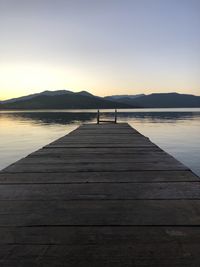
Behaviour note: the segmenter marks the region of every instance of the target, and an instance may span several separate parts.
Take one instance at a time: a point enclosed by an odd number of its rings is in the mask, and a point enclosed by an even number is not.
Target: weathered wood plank
[[[173,183],[167,182],[163,183],[111,183],[107,184],[103,183],[93,184],[47,184],[19,185],[21,184],[13,185],[0,185],[0,201],[3,200],[89,200],[87,199],[96,200],[123,200],[158,199],[200,199],[200,182],[175,182]]]
[[[143,139],[149,139],[149,137],[144,135],[141,135],[140,133],[132,131],[132,130],[119,131],[118,129],[117,133],[115,130],[111,130],[101,131],[103,130],[95,131],[78,130],[73,132],[72,132],[68,134],[68,137],[73,138],[77,137],[78,136],[82,138],[93,137],[93,138],[97,138],[104,137],[111,138],[111,136],[122,138],[128,137],[133,138],[137,138],[141,137]],[[68,138],[65,136],[63,136],[63,138]]]
[[[39,226],[35,227],[0,227],[0,246],[3,244],[23,244],[30,245],[28,244],[49,245],[77,245],[77,243],[80,245],[100,245],[104,246],[108,245],[113,245],[119,242],[122,245],[128,244],[145,245],[145,243],[156,244],[163,242],[170,244],[179,242],[183,242],[191,244],[193,242],[198,243],[200,239],[200,227],[168,226],[114,226],[116,227],[108,226]]]
[[[5,228],[5,232],[10,234],[4,236],[0,227],[0,241],[2,244],[2,238],[6,238],[5,241],[8,241],[12,244],[0,246],[1,255],[0,258],[0,264],[10,264],[0,266],[57,266],[62,262],[64,266],[101,266],[105,264],[108,266],[134,266],[141,266],[141,261],[143,266],[199,266],[199,228],[185,227],[97,227],[49,227],[25,228],[23,227],[18,229],[19,233],[14,229]]]
[[[56,140],[60,140],[73,139],[77,138],[78,135],[80,139],[86,140],[90,137],[97,140],[100,139],[112,139],[112,136],[115,140],[116,139],[118,138],[124,140],[122,139],[128,138],[138,140],[142,140],[146,141],[150,140],[149,137],[144,136],[139,133],[136,133],[132,131],[126,131],[118,133],[118,131],[113,132],[115,131],[110,132],[106,131],[106,132],[101,131],[97,131],[87,132],[86,131],[82,132],[78,130],[76,131],[71,133]]]
[[[72,155],[90,155],[98,154],[107,156],[107,157],[115,155],[118,156],[125,156],[130,157],[136,155],[140,156],[141,155],[147,155],[145,156],[152,155],[164,155],[168,154],[161,149],[162,148],[156,147],[147,147],[142,148],[138,147],[134,148],[115,148],[109,149],[111,148],[100,148],[102,147],[96,148],[55,148],[43,147],[43,148],[31,153],[29,156],[31,155],[35,156],[45,154],[49,154],[53,156],[57,154],[62,154],[63,156]]]
[[[146,243],[142,244],[135,242],[131,246],[130,244],[120,245],[119,242],[111,246],[107,245],[103,246],[99,246],[93,243],[85,246],[77,245],[73,246],[61,245],[22,245],[10,246],[10,257],[6,257],[0,261],[2,267],[28,267],[26,266],[35,267],[58,267],[62,266],[79,267],[91,266],[100,267],[104,266],[107,267],[119,267],[124,266],[131,267],[135,266],[156,267],[170,267],[168,266],[177,267],[194,267],[199,266],[199,249],[197,244],[187,243],[183,246],[176,242],[150,244]],[[170,255],[167,258],[166,255]]]
[[[129,143],[131,144],[126,143],[122,144],[123,143],[111,143],[113,144],[107,143],[72,143],[68,142],[70,143],[64,143],[56,144],[58,143],[53,144],[53,143],[46,146],[44,147],[55,148],[100,148],[120,148],[124,147],[131,148],[139,147],[142,148],[146,147],[153,148],[156,146],[152,144],[145,144]]]
[[[127,163],[125,162],[121,163],[106,162],[102,163],[79,163],[75,164],[71,163],[55,164],[46,164],[42,163],[30,164],[32,163],[26,164],[18,164],[18,163],[11,165],[3,170],[3,172],[16,172],[14,173],[23,172],[78,172],[109,171],[124,171],[122,172],[131,171],[135,171],[139,170],[144,171],[158,170],[162,171],[169,170],[188,170],[188,168],[182,164],[178,162],[170,163],[161,162],[143,163],[145,162]]]
[[[40,152],[33,154],[29,155],[29,157],[24,158],[17,162],[32,162],[39,161],[40,159],[41,162],[46,161],[51,161],[58,162],[62,163],[67,161],[68,163],[73,162],[105,162],[103,161],[112,162],[124,162],[122,161],[131,162],[149,162],[158,161],[160,158],[160,161],[173,161],[174,163],[174,158],[171,156],[165,153],[160,152],[156,153],[152,152],[142,153],[135,153],[127,155],[125,154],[115,154],[93,153],[86,153],[68,152],[67,150],[65,154],[63,151],[61,153],[57,152],[51,153],[51,149],[50,151],[45,149],[45,151],[40,153]]]
[[[200,226],[200,200],[119,200],[83,200],[61,201],[56,200],[52,201],[0,201],[0,226],[21,226],[70,225],[97,225],[124,225],[163,225],[167,226],[178,225],[182,226],[186,225],[195,226]]]
[[[56,148],[49,146],[45,146],[45,147],[31,154],[47,152],[49,152],[53,154],[57,152],[62,153],[72,153],[93,154],[114,154],[112,153],[119,154],[136,154],[136,153],[140,154],[144,154],[148,152],[151,153],[158,152],[162,153],[160,152],[167,153],[160,148],[156,146],[154,147],[130,147],[122,147],[118,148],[118,147],[107,148],[103,147],[93,148],[92,147],[86,148],[75,147],[71,148],[65,148],[59,147],[61,148]]]
[[[117,135],[113,134],[109,136],[107,134],[103,135],[97,135],[92,134],[90,135],[78,135],[79,136],[78,140],[82,141],[86,141],[86,142],[91,140],[94,141],[127,141],[127,137],[130,140],[137,142],[150,142],[149,138],[138,135],[131,134],[123,136],[121,133],[121,135]],[[62,138],[55,141],[53,142],[65,142],[69,140],[70,141],[77,141],[77,135],[67,135],[69,136],[62,137]]]
[[[156,162],[163,163],[170,163],[174,164],[174,158],[169,156],[166,154],[156,156],[156,155],[149,156],[143,155],[137,155],[126,157],[128,156],[106,155],[86,155],[74,155],[61,155],[57,154],[51,155],[52,154],[46,155],[48,154],[44,155],[36,155],[30,156],[27,158],[22,159],[17,162],[17,164],[39,164],[43,163],[48,164],[54,164],[58,163],[62,164],[62,163],[66,164],[73,163],[73,164],[82,163],[126,163],[130,162],[134,164],[135,163],[152,163]]]
[[[199,177],[189,171],[142,171],[120,172],[107,172],[88,172],[62,173],[0,173],[0,183],[12,184],[12,183],[16,184],[25,183],[37,183],[41,184],[50,183],[56,184],[61,183],[134,183],[140,182],[144,183],[155,182],[176,182],[180,181],[181,182],[200,181]]]

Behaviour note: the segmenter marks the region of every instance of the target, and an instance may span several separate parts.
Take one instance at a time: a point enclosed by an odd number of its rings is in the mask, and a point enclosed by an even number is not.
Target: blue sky
[[[8,98],[46,90],[70,89],[74,91],[87,90],[98,95],[123,94],[129,94],[176,91],[182,93],[200,94],[200,0],[84,0],[0,0],[0,99]]]

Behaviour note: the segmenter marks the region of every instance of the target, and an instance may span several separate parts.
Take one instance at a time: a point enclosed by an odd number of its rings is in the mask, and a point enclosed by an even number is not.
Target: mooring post
[[[117,109],[115,109],[115,123],[117,123]]]
[[[97,124],[99,124],[100,115],[99,108],[97,111]]]

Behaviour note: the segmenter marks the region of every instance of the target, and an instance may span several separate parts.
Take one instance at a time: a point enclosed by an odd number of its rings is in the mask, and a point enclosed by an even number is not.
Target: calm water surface
[[[96,110],[49,110],[44,111],[22,111],[18,112],[8,111],[0,111],[0,169],[1,169],[58,138],[68,133],[77,127],[82,123],[96,122]],[[200,109],[145,109],[133,110],[122,110],[118,111],[118,120],[121,122],[127,122],[132,126],[151,139],[155,143],[189,167],[200,176]],[[110,120],[113,115],[110,111],[104,109],[102,116]]]

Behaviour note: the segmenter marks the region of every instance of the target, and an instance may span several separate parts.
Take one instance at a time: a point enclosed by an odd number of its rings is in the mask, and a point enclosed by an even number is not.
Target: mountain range
[[[125,103],[130,105],[135,106],[146,108],[185,108],[196,107],[200,107],[200,96],[198,96],[187,94],[182,94],[176,93],[172,92],[174,93],[154,93],[149,95],[145,95],[125,96],[117,96],[117,100],[115,96],[111,96],[105,97],[105,99],[119,101],[117,102]]]
[[[67,109],[99,109],[122,108],[179,108],[200,107],[200,96],[190,95],[191,94],[168,93],[155,93],[147,95],[143,94],[135,95],[115,95],[103,97],[99,97],[92,94],[86,91],[82,91],[77,93],[67,90],[59,90],[55,91],[46,91],[39,93],[11,99],[3,101],[0,101],[0,109]]]
[[[103,109],[118,108],[132,108],[132,105],[125,103],[121,103],[95,96],[86,91],[82,91],[77,93],[71,91],[63,90],[57,91],[45,91],[37,94],[33,94],[0,102],[0,109],[95,109],[99,108]]]

